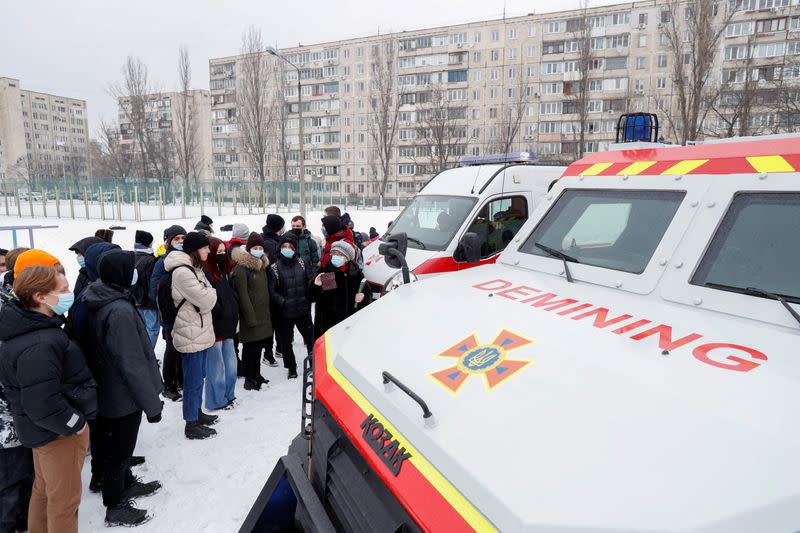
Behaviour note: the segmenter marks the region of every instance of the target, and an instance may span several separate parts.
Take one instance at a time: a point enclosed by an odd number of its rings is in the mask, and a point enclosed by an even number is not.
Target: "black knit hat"
[[[171,240],[175,237],[179,235],[186,235],[187,233],[185,229],[181,226],[177,225],[173,225],[165,229],[164,234],[164,241],[169,244]]]
[[[266,221],[266,225],[271,231],[277,232],[281,230],[285,225],[285,221],[280,215],[274,214],[268,214]]]
[[[339,217],[331,215],[330,216],[326,216],[321,219],[323,226],[329,235],[332,235],[341,231],[342,227],[342,223]]]
[[[187,234],[183,243],[183,252],[189,254],[206,246],[210,246],[210,242],[207,236],[199,232],[191,232]]]
[[[298,241],[296,236],[293,233],[289,232],[282,236],[280,243],[280,247],[287,243],[291,245],[296,251],[298,247]]]
[[[210,217],[206,215],[202,215],[199,221],[209,226],[213,225],[213,221]]]
[[[251,232],[247,240],[246,246],[246,250],[249,252],[254,246],[259,246],[263,248],[264,244],[264,240],[260,234],[256,232]]]
[[[152,245],[154,238],[152,234],[146,231],[140,230],[136,230],[135,235],[135,243],[142,245],[146,247],[150,247]]]

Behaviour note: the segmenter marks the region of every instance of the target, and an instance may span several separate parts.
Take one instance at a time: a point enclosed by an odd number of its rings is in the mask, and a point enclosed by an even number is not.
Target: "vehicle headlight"
[[[398,271],[388,279],[383,288],[383,293],[386,294],[404,284],[402,271]],[[413,272],[409,272],[409,281],[412,283],[418,281],[417,276]]]

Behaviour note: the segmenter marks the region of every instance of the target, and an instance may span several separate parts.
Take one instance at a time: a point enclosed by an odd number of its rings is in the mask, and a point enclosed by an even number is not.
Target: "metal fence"
[[[194,185],[176,184],[171,180],[142,180],[134,181],[129,178],[109,179],[82,183],[77,180],[61,179],[40,179],[35,183],[5,181],[1,190],[0,213],[14,217],[45,217],[104,220],[161,220],[193,216],[199,208],[199,213],[235,214],[261,214],[269,212],[299,212],[299,182],[219,182]],[[416,190],[401,191],[397,183],[391,183],[382,200],[375,191],[375,182],[348,182],[344,183],[306,182],[306,210],[320,210],[332,204],[351,209],[399,209],[411,201]]]

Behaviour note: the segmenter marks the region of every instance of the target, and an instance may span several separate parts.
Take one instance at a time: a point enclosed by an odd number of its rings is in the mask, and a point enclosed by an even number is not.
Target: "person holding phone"
[[[308,292],[310,300],[316,304],[315,313],[315,338],[319,338],[329,329],[345,319],[370,302],[372,298],[372,294],[361,269],[356,262],[356,250],[354,246],[345,240],[333,242],[330,251],[330,259],[325,265],[321,266],[317,274],[311,281]]]

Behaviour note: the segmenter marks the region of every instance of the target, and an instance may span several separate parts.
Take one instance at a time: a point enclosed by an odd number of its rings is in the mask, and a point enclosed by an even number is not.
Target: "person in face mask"
[[[81,471],[89,442],[88,420],[94,418],[97,412],[96,385],[80,348],[62,329],[63,317],[75,300],[66,278],[53,267],[31,265],[15,275],[14,291],[16,299],[0,307],[0,381],[7,398],[19,439],[24,446],[33,450],[35,476],[28,516],[29,531],[54,531],[73,533],[78,531],[78,510],[81,492]]]
[[[372,299],[371,291],[368,284],[364,283],[363,273],[355,261],[356,257],[356,248],[346,241],[337,241],[331,245],[331,260],[321,268],[309,286],[309,297],[315,304],[315,337],[319,338],[329,329],[353,314],[360,308],[367,305]],[[323,285],[323,276],[332,276],[335,281],[335,287],[330,281]]]
[[[312,273],[316,270],[320,260],[319,247],[316,241],[313,237],[311,233],[306,227],[306,220],[301,216],[294,216],[291,221],[291,231],[298,240],[298,248],[297,252],[299,257],[305,262],[306,267],[310,269]]]
[[[340,217],[333,215],[328,215],[321,219],[326,242],[323,254],[320,263],[321,266],[325,266],[330,261],[331,255],[331,247],[333,243],[343,240],[354,246],[355,246],[354,236],[350,228],[342,224]]]
[[[100,279],[89,285],[81,297],[89,312],[89,345],[92,352],[100,355],[94,374],[98,383],[98,416],[92,426],[92,452],[93,474],[90,486],[101,488],[106,509],[106,524],[110,526],[122,525],[133,526],[144,522],[147,518],[147,512],[132,506],[130,499],[153,494],[162,487],[158,481],[143,483],[134,477],[129,466],[136,443],[143,412],[150,423],[160,422],[163,404],[159,396],[163,387],[158,365],[146,327],[135,307],[131,293],[138,280],[134,252],[112,249],[102,255],[97,266]]]
[[[261,353],[265,351],[265,357],[271,366],[277,366],[272,350],[274,334],[271,311],[271,302],[268,286],[267,270],[269,261],[264,251],[264,241],[260,234],[254,232],[249,235],[246,246],[233,248],[231,258],[234,265],[233,278],[233,285],[237,296],[239,308],[239,338],[242,344],[242,363],[245,380],[244,386],[245,390],[260,390],[261,384],[267,384],[268,380],[261,375],[260,368]]]
[[[89,283],[85,260],[85,253],[89,246],[106,241],[98,237],[92,236],[81,239],[72,245],[68,250],[73,251],[76,255],[76,260],[80,268],[78,277],[76,280],[73,291],[76,298],[77,299]]]
[[[300,331],[309,354],[312,352],[314,342],[310,303],[306,294],[311,275],[303,260],[297,257],[297,239],[291,232],[281,237],[278,262],[270,266],[269,281],[270,296],[276,310],[279,348],[283,356],[284,366],[287,370],[289,379],[297,378],[296,365],[292,344],[293,333],[295,326]]]
[[[212,316],[215,338],[214,348],[206,358],[205,405],[208,410],[215,410],[233,408],[235,397],[235,388],[237,377],[237,360],[233,339],[236,334],[239,318],[239,306],[236,294],[231,283],[231,264],[224,241],[211,236],[209,240],[211,253],[205,262],[204,269],[207,278],[217,292],[217,302],[212,312]]]

